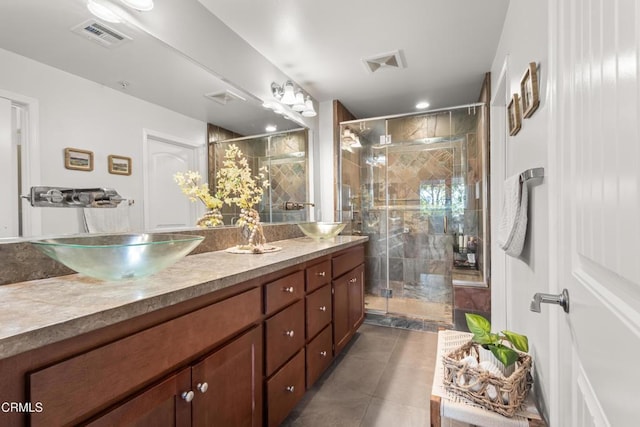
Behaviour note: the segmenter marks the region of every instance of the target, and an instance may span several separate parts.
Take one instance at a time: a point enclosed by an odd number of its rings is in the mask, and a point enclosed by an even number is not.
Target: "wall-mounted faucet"
[[[116,208],[124,199],[118,194],[116,190],[108,188],[98,188],[80,189],[57,187],[38,186],[31,187],[29,195],[20,196],[28,200],[33,207],[64,207],[87,208]]]
[[[305,208],[305,206],[309,206],[314,207],[315,205],[314,203],[308,202],[298,202],[288,201],[283,204],[283,209],[286,210],[301,210]]]

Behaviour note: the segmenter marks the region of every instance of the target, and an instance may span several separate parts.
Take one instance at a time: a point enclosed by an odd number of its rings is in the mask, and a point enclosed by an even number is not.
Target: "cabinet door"
[[[349,317],[349,275],[345,275],[333,281],[333,333],[335,352],[336,356],[348,342],[350,328]]]
[[[133,427],[139,426],[176,427],[182,426],[186,427],[191,425],[191,406],[181,395],[190,391],[191,381],[191,370],[188,368],[170,377],[129,400],[125,403],[85,425],[92,427],[107,427],[125,425]]]
[[[192,416],[193,426],[238,426],[257,427],[262,424],[262,327],[258,326],[207,357],[192,368],[192,389],[196,395],[192,401]]]
[[[353,334],[364,321],[364,265],[360,265],[348,275],[350,276],[349,287],[349,327]]]

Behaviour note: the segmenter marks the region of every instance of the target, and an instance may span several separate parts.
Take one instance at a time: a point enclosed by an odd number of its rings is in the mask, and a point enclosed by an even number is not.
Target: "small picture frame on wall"
[[[132,158],[128,157],[113,155],[108,155],[108,172],[112,174],[123,175],[131,175],[132,165]]]
[[[511,100],[508,105],[507,110],[509,129],[509,134],[513,136],[518,133],[521,127],[520,101],[517,93],[514,93]]]
[[[531,61],[521,80],[520,87],[522,102],[523,118],[530,118],[539,106],[539,86],[537,76],[537,64]]]
[[[74,170],[87,171],[93,171],[93,152],[91,151],[72,148],[64,148],[64,165],[66,169]]]

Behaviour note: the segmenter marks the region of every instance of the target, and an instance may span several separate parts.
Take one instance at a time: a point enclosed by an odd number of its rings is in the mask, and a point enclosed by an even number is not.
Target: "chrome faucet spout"
[[[67,207],[90,208],[106,208],[117,207],[124,199],[118,194],[116,190],[108,188],[93,188],[81,189],[58,187],[35,186],[30,188],[30,194],[21,196],[29,201],[32,206],[37,207]]]

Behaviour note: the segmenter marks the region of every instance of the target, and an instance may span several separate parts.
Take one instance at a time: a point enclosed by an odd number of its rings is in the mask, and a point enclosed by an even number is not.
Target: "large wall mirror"
[[[196,0],[182,0],[178,2],[156,2],[156,8],[146,15],[122,8],[123,23],[108,23],[98,20],[88,11],[85,0],[22,0],[1,2],[0,9],[0,145],[2,191],[12,203],[0,210],[1,237],[52,235],[82,232],[77,209],[34,208],[19,198],[31,184],[70,187],[111,187],[133,202],[128,216],[132,230],[155,230],[190,227],[189,218],[197,219],[199,207],[188,204],[169,210],[161,208],[170,200],[184,197],[172,179],[167,163],[201,171],[206,180],[208,172],[208,123],[229,130],[237,137],[265,134],[265,125],[277,126],[276,134],[301,128],[306,123],[291,117],[286,118],[262,107],[263,92],[256,95],[249,71],[256,70],[255,80],[281,79],[280,70],[261,69],[253,56],[247,60],[251,67],[243,66],[243,57],[253,51]],[[67,147],[90,152],[94,161],[92,171],[65,168],[63,152]],[[215,46],[207,50],[206,42],[181,44],[176,41],[197,37],[198,25],[216,32]],[[115,174],[108,163],[110,156],[130,159],[129,174]],[[189,14],[195,18],[193,28],[171,20],[187,19]],[[286,160],[264,154],[262,160],[286,164]],[[220,70],[230,73],[234,64],[244,72],[225,76]],[[213,58],[199,55],[204,51],[213,51]],[[261,138],[256,138],[256,147],[265,145]],[[230,55],[219,53],[222,44]],[[276,220],[277,214],[263,219]]]

